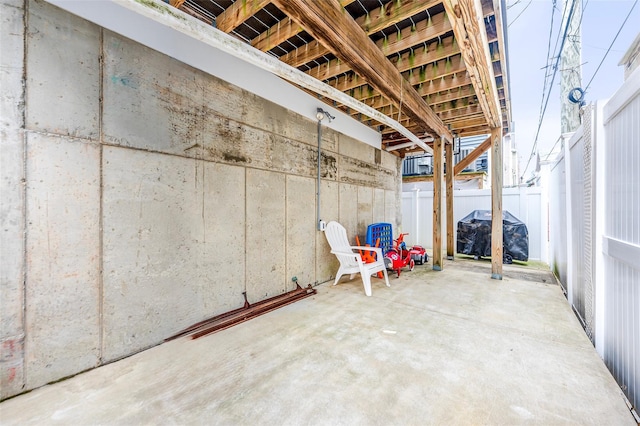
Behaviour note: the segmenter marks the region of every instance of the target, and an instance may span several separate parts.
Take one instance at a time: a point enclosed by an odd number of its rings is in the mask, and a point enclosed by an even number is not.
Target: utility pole
[[[581,67],[581,34],[582,0],[565,0],[565,11],[561,32],[566,28],[566,38],[562,46],[561,57],[561,130],[562,134],[573,132],[581,125],[580,114],[579,114],[583,99],[584,93],[582,88]]]

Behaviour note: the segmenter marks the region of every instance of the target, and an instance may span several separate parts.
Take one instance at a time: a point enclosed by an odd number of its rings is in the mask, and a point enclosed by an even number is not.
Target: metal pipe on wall
[[[320,196],[321,174],[321,145],[322,133],[321,119],[318,119],[317,124],[317,136],[318,140],[317,157],[317,203],[316,201],[317,209],[316,220],[317,226],[317,230],[322,232],[322,222],[320,216]]]
[[[321,121],[326,117],[330,121],[336,118],[330,114],[326,111],[321,108],[317,108],[316,116],[317,120],[317,133],[318,141],[317,158],[317,203],[316,201],[317,209],[316,217],[317,221],[317,231],[324,231],[325,223],[321,220],[320,215],[320,203],[321,199],[320,196],[321,174],[321,150],[322,130],[322,126]]]

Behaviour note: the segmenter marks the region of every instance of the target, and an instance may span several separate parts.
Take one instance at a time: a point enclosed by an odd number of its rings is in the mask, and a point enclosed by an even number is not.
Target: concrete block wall
[[[316,230],[316,165],[317,123],[204,73],[37,0],[1,0],[0,9],[2,90],[0,94],[1,228],[0,395],[2,399],[144,350],[192,323],[243,305],[242,291],[253,302],[294,289],[293,276],[303,285],[330,281],[338,268],[322,233]],[[368,223],[385,221],[398,225],[400,214],[400,161],[394,156],[329,129],[323,129],[321,219],[341,221],[352,236],[365,234]]]

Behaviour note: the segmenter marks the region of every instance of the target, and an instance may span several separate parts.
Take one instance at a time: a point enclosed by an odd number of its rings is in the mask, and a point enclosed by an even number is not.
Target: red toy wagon
[[[368,226],[366,242],[370,245],[379,244],[383,251],[385,264],[387,268],[396,272],[399,278],[402,267],[408,266],[412,271],[416,264],[423,264],[428,261],[428,255],[423,246],[415,245],[408,250],[404,238],[407,233],[401,234],[396,240],[392,239],[392,226],[388,223],[377,223]]]

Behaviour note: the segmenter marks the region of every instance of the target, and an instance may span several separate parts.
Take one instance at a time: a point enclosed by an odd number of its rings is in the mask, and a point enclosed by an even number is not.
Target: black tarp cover
[[[491,257],[491,231],[492,215],[490,210],[475,210],[459,221],[457,231],[457,253],[471,255]],[[503,211],[503,256],[510,255],[514,260],[528,261],[528,231],[526,225],[507,211]]]

